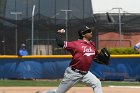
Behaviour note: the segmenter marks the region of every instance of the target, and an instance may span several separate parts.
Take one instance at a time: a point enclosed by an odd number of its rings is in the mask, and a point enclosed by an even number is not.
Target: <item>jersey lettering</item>
[[[92,47],[87,48],[87,46],[82,46],[84,54],[84,55],[88,56],[95,55],[95,51],[90,48]]]

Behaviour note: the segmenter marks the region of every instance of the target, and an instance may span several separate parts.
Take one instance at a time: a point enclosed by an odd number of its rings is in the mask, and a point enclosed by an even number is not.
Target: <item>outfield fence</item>
[[[41,55],[24,56],[22,57],[10,55],[9,56],[6,55],[0,56],[0,78],[3,79],[59,79],[63,78],[63,75],[65,70],[69,64],[71,60],[72,55],[47,55],[49,56],[43,55],[39,56]],[[140,79],[140,55],[138,54],[136,55],[111,55],[111,58],[110,65],[104,65],[93,62],[91,66],[90,71],[94,74],[99,78],[103,80],[132,80],[139,81]]]

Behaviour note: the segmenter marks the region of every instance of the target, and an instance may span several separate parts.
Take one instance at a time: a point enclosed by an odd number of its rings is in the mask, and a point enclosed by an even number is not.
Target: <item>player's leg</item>
[[[80,73],[77,73],[70,69],[72,68],[68,67],[65,72],[64,77],[60,84],[56,90],[56,93],[64,93],[70,89],[74,84],[78,82],[81,77],[79,74]]]
[[[72,71],[70,67],[68,67],[65,72],[64,74],[64,78],[63,79],[55,91],[54,90],[50,90],[45,92],[45,91],[42,93],[64,93],[70,89],[75,83],[79,81],[79,79],[81,79],[82,78],[80,74],[73,71]]]
[[[89,71],[83,78],[81,81],[85,83],[87,85],[93,88],[94,93],[103,93],[102,90],[102,88],[100,80],[93,74]]]

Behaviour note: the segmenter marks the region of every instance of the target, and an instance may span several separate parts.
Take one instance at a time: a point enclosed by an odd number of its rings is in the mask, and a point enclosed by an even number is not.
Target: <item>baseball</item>
[[[65,30],[63,29],[58,30],[59,33],[65,33]]]
[[[65,31],[66,30],[62,29],[58,31],[61,33],[65,33]]]
[[[61,33],[65,33],[65,30],[63,29],[61,29]]]

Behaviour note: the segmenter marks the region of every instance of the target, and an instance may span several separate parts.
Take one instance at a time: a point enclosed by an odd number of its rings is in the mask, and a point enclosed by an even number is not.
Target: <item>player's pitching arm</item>
[[[56,36],[56,42],[58,46],[63,47],[64,45],[64,41],[62,37],[62,34],[66,33],[65,32],[65,30],[63,29],[59,30],[58,29]]]

